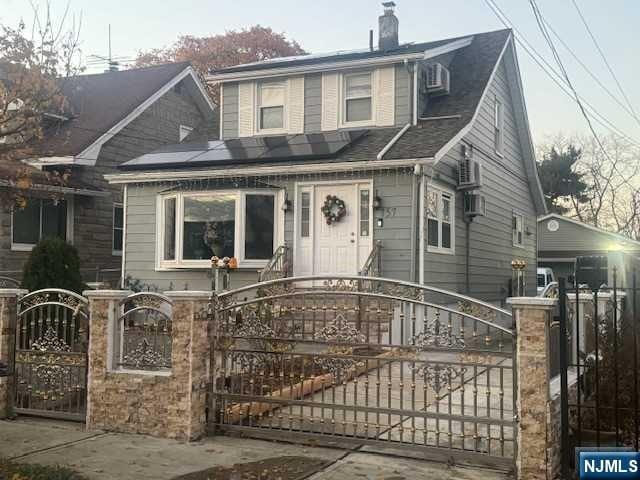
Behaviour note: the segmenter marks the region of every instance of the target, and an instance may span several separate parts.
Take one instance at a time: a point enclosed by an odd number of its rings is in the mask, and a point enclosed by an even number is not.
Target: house
[[[600,256],[605,258],[601,266],[603,279],[607,285],[613,286],[613,270],[615,266],[617,273],[616,285],[620,287],[631,287],[631,276],[634,270],[640,266],[640,242],[557,214],[550,214],[538,218],[538,257],[539,266],[551,268],[556,278],[565,278],[569,284],[573,284],[576,271],[576,258]],[[586,283],[586,278],[579,279],[580,284]]]
[[[187,62],[59,79],[60,89],[68,103],[68,111],[43,114],[44,138],[34,149],[37,154],[19,161],[6,161],[0,167],[0,189],[15,188],[15,178],[29,177],[27,204],[15,208],[7,204],[0,206],[0,276],[19,278],[25,261],[32,247],[45,236],[57,236],[65,239],[78,248],[85,281],[96,281],[96,271],[101,281],[107,280],[113,285],[119,284],[122,259],[123,209],[122,186],[108,184],[103,177],[120,164],[166,144],[173,144],[183,140],[195,128],[214,121],[213,106],[193,69]]]
[[[380,21],[378,45],[362,50],[274,59],[211,72],[206,80],[221,87],[220,134],[197,141],[164,147],[122,164],[117,174],[106,176],[112,185],[126,185],[124,265],[125,273],[160,288],[210,289],[209,267],[211,255],[237,257],[238,269],[231,274],[232,287],[256,281],[259,270],[285,264],[289,273],[297,276],[372,273],[380,276],[428,284],[498,302],[508,296],[514,258],[525,260],[530,295],[535,294],[537,216],[546,212],[537,174],[513,37],[509,29],[422,43],[399,43],[399,22],[389,2]]]

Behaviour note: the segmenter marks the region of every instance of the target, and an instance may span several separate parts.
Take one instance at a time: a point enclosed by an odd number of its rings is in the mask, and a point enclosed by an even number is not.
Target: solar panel
[[[121,169],[135,169],[227,165],[249,163],[265,163],[277,161],[292,161],[327,158],[334,156],[366,134],[368,130],[354,130],[350,131],[261,137],[240,138],[205,142],[198,142],[170,145],[122,164]]]

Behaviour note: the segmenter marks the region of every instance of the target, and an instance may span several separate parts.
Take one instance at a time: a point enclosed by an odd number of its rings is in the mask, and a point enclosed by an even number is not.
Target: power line
[[[627,106],[622,102],[589,68],[578,56],[574,51],[562,38],[548,21],[543,17],[542,17],[545,24],[557,39],[593,80],[625,111],[640,124],[640,120],[627,98]]]
[[[624,183],[634,188],[624,174],[618,170],[616,163],[610,156],[594,128],[591,120],[571,80],[559,54],[549,34],[539,8],[535,0],[529,0],[535,18],[539,28],[550,49],[567,84],[573,93],[574,98],[582,114],[585,119],[593,137],[596,141],[603,154],[611,164],[613,169],[622,179]],[[610,179],[607,183],[610,184]]]
[[[485,2],[505,27],[513,30],[515,40],[546,75],[567,95],[574,100],[574,96],[568,89],[562,76],[556,70],[536,49],[517,28],[509,18],[493,0],[485,0]],[[625,139],[634,145],[640,148],[640,141],[636,140],[622,131],[604,116],[597,111],[597,109],[581,96],[582,103],[591,111],[594,121]]]
[[[627,104],[630,110],[633,112],[634,118],[638,119],[634,108],[617,77],[614,70],[611,66],[592,31],[576,1],[572,0],[572,2],[580,17],[582,22],[601,57],[611,75],[615,82],[619,90]]]

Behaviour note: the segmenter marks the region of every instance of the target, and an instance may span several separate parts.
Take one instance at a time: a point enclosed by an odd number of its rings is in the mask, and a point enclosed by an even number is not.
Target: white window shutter
[[[304,133],[304,76],[299,76],[297,77],[290,77],[289,82],[288,111],[289,121],[289,126],[288,130],[290,134],[297,134]]]
[[[255,107],[255,101],[254,97],[255,87],[254,82],[243,82],[239,84],[238,93],[238,133],[239,137],[245,137],[254,135],[254,126],[256,122]]]
[[[322,77],[322,131],[332,130],[336,130],[338,126],[339,98],[339,75],[336,73],[325,73]]]
[[[381,126],[392,126],[395,122],[394,114],[395,104],[395,71],[393,66],[378,69],[375,76],[376,80],[376,97],[375,101],[376,115],[376,125]]]

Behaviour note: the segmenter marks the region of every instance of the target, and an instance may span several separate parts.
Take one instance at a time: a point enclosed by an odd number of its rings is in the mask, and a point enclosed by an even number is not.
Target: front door
[[[371,212],[371,189],[369,183],[345,183],[323,184],[299,184],[298,191],[296,221],[296,236],[294,266],[295,275],[357,275],[370,251],[372,243]],[[335,197],[343,202],[346,210],[345,215],[329,224],[322,209],[328,196]]]

